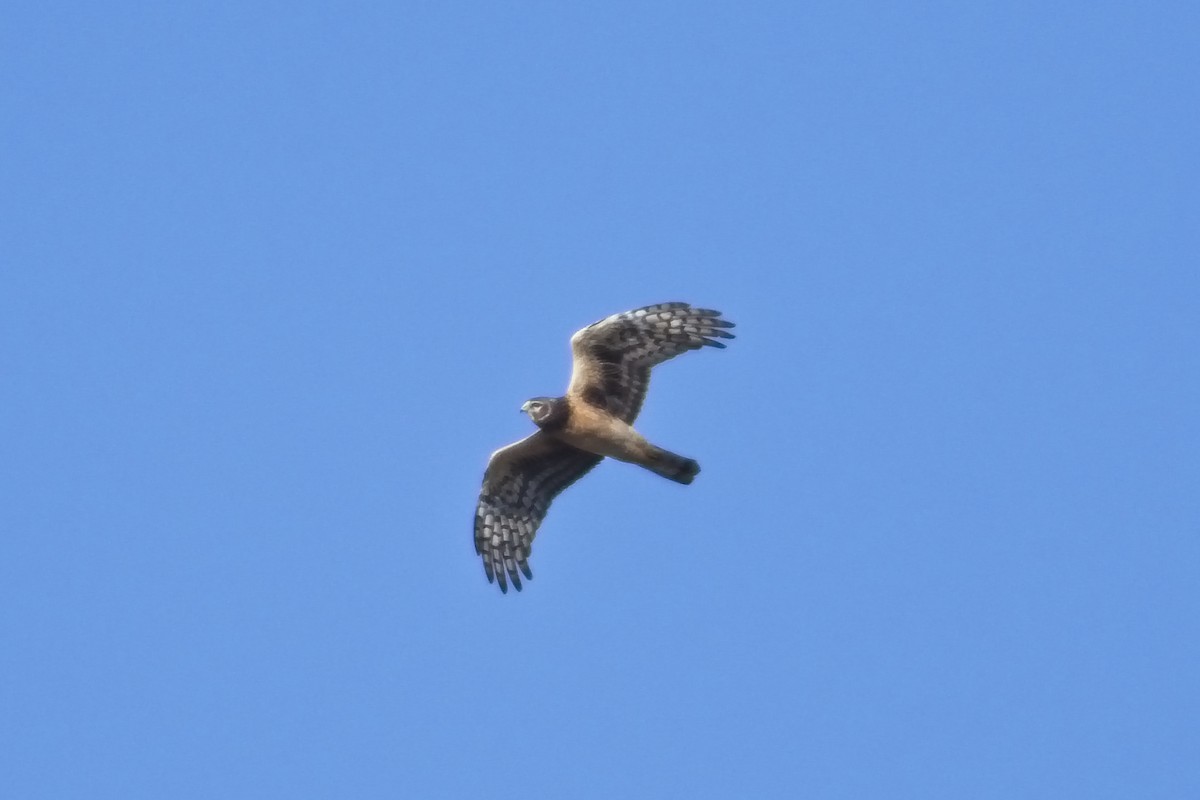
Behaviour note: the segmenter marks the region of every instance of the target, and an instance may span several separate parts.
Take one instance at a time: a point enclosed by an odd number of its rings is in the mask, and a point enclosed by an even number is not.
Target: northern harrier
[[[502,591],[507,592],[507,579],[520,591],[521,575],[532,578],[528,562],[532,540],[553,499],[607,456],[644,467],[680,484],[690,484],[700,468],[697,462],[650,444],[632,426],[646,396],[651,368],[684,352],[707,346],[725,348],[718,338],[731,339],[733,323],[719,318],[721,312],[694,308],[683,302],[653,305],[609,316],[575,333],[572,338],[573,372],[565,397],[534,397],[521,406],[540,430],[492,454],[484,476],[474,523],[475,548],[482,559],[489,583],[498,579]]]

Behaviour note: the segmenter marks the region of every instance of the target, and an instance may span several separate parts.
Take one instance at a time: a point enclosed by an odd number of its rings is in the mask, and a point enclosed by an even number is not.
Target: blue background
[[[0,33],[0,794],[9,798],[628,797],[1200,798],[1200,327],[1199,13],[1193,3],[274,3],[248,4],[10,4]],[[529,588],[504,596],[486,582],[470,541],[474,502],[488,454],[531,430],[520,402],[566,387],[569,334],[600,316],[667,299],[720,308],[739,325],[730,349],[690,354],[660,368],[638,427],[653,441],[701,460],[705,471],[689,488],[610,462],[559,498],[538,538]]]

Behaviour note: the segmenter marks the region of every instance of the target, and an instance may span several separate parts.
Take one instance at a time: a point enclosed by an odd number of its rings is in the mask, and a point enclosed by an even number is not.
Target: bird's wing
[[[481,556],[489,582],[499,581],[501,590],[506,592],[509,578],[518,591],[522,588],[518,570],[528,578],[533,577],[527,563],[532,541],[553,499],[598,464],[603,458],[573,447],[539,431],[497,451],[491,457],[485,473],[476,511],[474,529],[476,552]]]
[[[653,305],[609,316],[575,333],[572,338],[573,370],[567,395],[603,409],[628,423],[632,423],[641,409],[648,387],[650,368],[686,351],[707,346],[725,348],[719,340],[735,338],[726,330],[735,324],[721,318],[718,311],[694,308],[686,303],[674,302]]]

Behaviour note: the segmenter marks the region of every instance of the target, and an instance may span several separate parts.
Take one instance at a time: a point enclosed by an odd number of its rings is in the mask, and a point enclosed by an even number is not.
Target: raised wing
[[[567,394],[603,409],[628,423],[633,423],[644,401],[652,367],[684,352],[707,346],[724,348],[725,344],[717,340],[735,338],[725,329],[734,327],[734,323],[721,319],[719,311],[693,308],[687,303],[673,302],[649,306],[609,316],[579,331],[572,337],[573,371]]]
[[[522,440],[498,450],[492,455],[485,473],[475,516],[474,533],[476,551],[481,556],[489,583],[498,579],[502,591],[507,592],[509,578],[517,591],[522,588],[518,570],[528,578],[533,578],[528,563],[532,541],[553,499],[598,464],[603,457],[579,450],[540,431]]]

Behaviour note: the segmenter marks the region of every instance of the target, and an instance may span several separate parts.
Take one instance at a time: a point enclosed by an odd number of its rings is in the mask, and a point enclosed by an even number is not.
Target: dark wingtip
[[[522,587],[521,584],[520,575],[515,566],[510,562],[507,566],[509,580],[514,589],[520,591]]]
[[[524,575],[527,580],[533,578],[532,573],[530,568],[527,562],[521,562],[519,566],[523,575]]]
[[[725,349],[727,345],[721,342],[710,339],[704,339],[704,345],[721,349]]]

